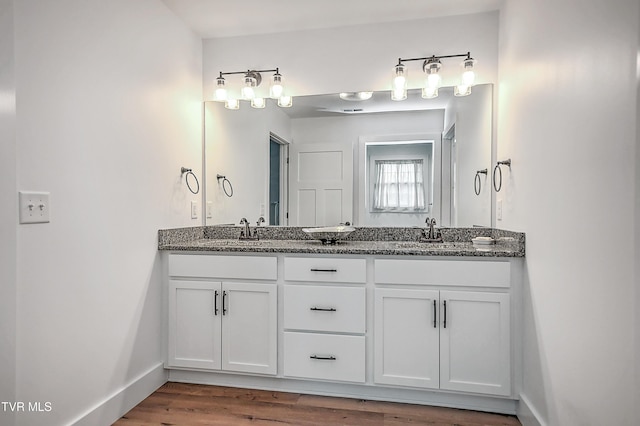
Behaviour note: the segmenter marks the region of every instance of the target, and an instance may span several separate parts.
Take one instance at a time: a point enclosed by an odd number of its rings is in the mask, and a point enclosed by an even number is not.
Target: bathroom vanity
[[[171,381],[189,382],[456,407],[514,414],[520,385],[520,296],[524,235],[489,229],[443,230],[445,242],[434,244],[420,242],[414,228],[360,228],[344,242],[329,246],[309,239],[297,228],[263,228],[260,241],[237,241],[238,227],[203,227],[160,231],[159,240],[165,271],[165,293],[166,367]],[[495,237],[497,244],[475,247],[469,240],[478,234]]]

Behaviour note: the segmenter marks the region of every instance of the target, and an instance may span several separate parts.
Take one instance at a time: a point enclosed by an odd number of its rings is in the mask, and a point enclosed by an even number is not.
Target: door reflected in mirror
[[[356,226],[423,226],[426,217],[435,217],[439,225],[457,227],[492,226],[491,193],[487,175],[480,174],[480,195],[474,192],[474,180],[478,170],[491,169],[492,127],[492,85],[476,85],[470,96],[454,97],[452,88],[441,88],[439,98],[422,100],[419,90],[410,90],[406,102],[391,101],[389,92],[374,92],[370,99],[356,102],[340,99],[339,94],[296,97],[292,108],[281,108],[269,101],[265,109],[244,108],[233,112],[217,102],[204,102],[205,126],[204,139],[206,188],[204,202],[211,202],[211,215],[206,220],[207,225],[237,223],[244,216],[254,223],[262,215],[268,225],[311,226],[328,226],[348,222]],[[215,175],[223,174],[234,184],[234,197],[226,197]]]

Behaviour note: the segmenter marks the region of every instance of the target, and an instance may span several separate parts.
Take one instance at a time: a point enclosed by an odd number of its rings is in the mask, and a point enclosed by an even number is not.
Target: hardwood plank
[[[118,426],[183,425],[252,425],[311,426],[321,425],[372,426],[424,425],[439,426],[520,426],[519,420],[512,416],[428,406],[306,395],[291,393],[177,383],[168,382],[113,424]]]

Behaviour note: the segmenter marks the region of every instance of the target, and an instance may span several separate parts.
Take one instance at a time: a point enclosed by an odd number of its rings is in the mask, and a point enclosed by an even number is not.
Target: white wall
[[[244,217],[253,225],[261,215],[269,224],[269,203],[268,198],[270,131],[290,143],[291,137],[291,119],[269,99],[266,109],[254,109],[244,102],[239,110],[227,110],[221,102],[205,102],[205,127],[207,200],[212,202],[212,218],[207,218],[207,224],[239,224],[240,219]],[[225,176],[232,183],[233,197],[226,196],[222,187],[223,180],[217,181],[217,174]],[[260,206],[264,204],[264,214]]]
[[[190,219],[189,201],[201,199],[189,193],[180,176],[180,166],[188,166],[201,175],[202,42],[159,0],[68,0],[61,2],[23,0],[15,2],[15,68],[17,95],[17,190],[51,191],[51,224],[17,225],[18,300],[17,305],[17,400],[51,402],[51,413],[19,413],[17,425],[55,425],[73,422],[145,373],[161,370],[161,273],[157,249],[157,229],[198,224]],[[121,403],[125,405],[97,411],[83,420],[81,424],[110,424],[130,400]]]
[[[16,401],[16,300],[17,296],[16,265],[16,244],[17,240],[16,221],[16,158],[15,107],[14,51],[13,0],[0,0],[0,171],[0,228],[0,401]],[[9,425],[14,424],[14,417],[11,412],[0,410],[0,424]]]
[[[267,69],[279,67],[290,94],[294,96],[366,90],[389,90],[393,68],[397,63],[399,57],[406,58],[435,55],[446,55],[470,52],[477,61],[477,84],[497,82],[497,67],[498,13],[484,13],[479,14],[391,23],[387,23],[254,36],[209,39],[204,41],[204,64],[203,79],[205,100],[212,99],[215,80],[219,72],[241,71],[247,69]],[[443,86],[451,86],[457,84],[460,77],[460,59],[443,60]],[[421,62],[412,62],[409,66],[410,83],[414,87],[420,87],[422,77]]]
[[[527,247],[524,307],[524,378],[523,401],[538,416],[538,420],[549,425],[637,425],[633,405],[634,385],[633,372],[639,361],[633,345],[634,315],[634,263],[638,262],[634,237],[634,195],[637,191],[636,124],[638,119],[636,61],[638,50],[638,0],[586,0],[577,8],[575,2],[566,0],[514,1],[506,1],[500,20],[499,157],[513,159],[512,171],[506,174],[505,187],[498,197],[504,201],[504,219],[497,227],[527,232]],[[532,424],[531,417],[523,416],[524,425]]]

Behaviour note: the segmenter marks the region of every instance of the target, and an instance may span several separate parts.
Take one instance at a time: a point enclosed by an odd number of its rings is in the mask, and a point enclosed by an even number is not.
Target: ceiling
[[[272,0],[162,0],[184,23],[203,38],[229,37],[294,31],[407,20],[485,12],[499,9],[504,0]]]

